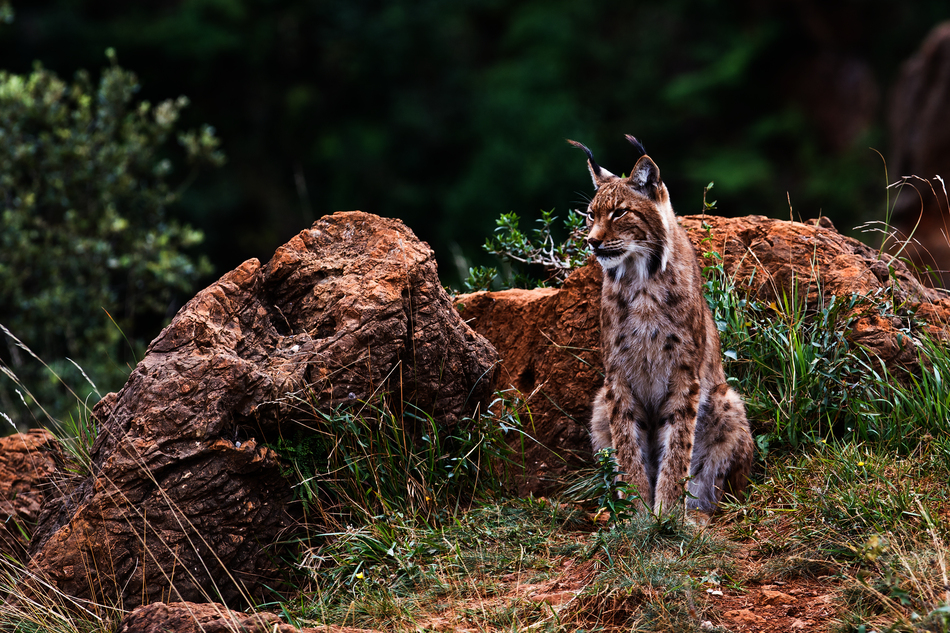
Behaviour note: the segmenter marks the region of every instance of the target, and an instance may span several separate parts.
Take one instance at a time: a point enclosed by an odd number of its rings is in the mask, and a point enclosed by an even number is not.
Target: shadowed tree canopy
[[[886,153],[883,123],[887,92],[899,67],[935,23],[950,16],[950,6],[940,0],[901,5],[875,0],[822,3],[800,0],[598,2],[461,0],[311,2],[304,0],[145,0],[141,2],[54,0],[13,1],[17,19],[0,32],[0,57],[8,70],[25,71],[35,58],[66,77],[80,67],[99,68],[104,48],[114,45],[123,64],[139,73],[146,98],[187,94],[194,102],[185,117],[216,126],[230,160],[226,169],[193,185],[179,213],[205,232],[212,260],[221,272],[249,256],[266,257],[285,239],[323,213],[357,208],[403,219],[434,247],[450,280],[452,243],[474,258],[500,213],[514,210],[529,216],[543,209],[575,207],[587,191],[586,172],[563,138],[585,141],[603,164],[629,170],[633,156],[622,135],[635,133],[664,167],[664,176],[685,212],[700,210],[702,185],[715,179],[721,211],[731,215],[758,213],[789,217],[787,193],[797,215],[828,214],[844,228],[883,213],[884,165],[869,146]]]

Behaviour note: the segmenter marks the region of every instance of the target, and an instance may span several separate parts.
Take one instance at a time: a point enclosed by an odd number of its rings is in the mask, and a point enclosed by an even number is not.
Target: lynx
[[[568,141],[585,152],[596,192],[587,209],[588,243],[603,270],[601,330],[605,383],[594,399],[591,432],[593,450],[614,447],[616,460],[625,480],[638,490],[640,501],[657,514],[670,513],[681,501],[687,488],[687,507],[711,515],[726,491],[739,495],[746,487],[754,450],[742,399],[726,384],[717,329],[701,290],[701,276],[695,253],[684,229],[678,223],[658,168],[636,138],[627,136],[640,155],[630,177],[619,177],[597,165],[588,147],[574,141]]]

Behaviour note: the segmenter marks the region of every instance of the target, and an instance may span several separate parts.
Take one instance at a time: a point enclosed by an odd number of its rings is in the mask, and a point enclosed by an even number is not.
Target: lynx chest
[[[605,284],[602,299],[601,326],[602,347],[607,380],[622,390],[631,389],[636,397],[645,404],[657,404],[668,396],[672,369],[702,363],[702,330],[689,300],[670,292],[668,285],[650,282],[629,284],[615,282]]]

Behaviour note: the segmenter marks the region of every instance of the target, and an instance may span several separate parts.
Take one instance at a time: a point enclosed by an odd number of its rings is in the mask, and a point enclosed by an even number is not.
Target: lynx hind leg
[[[754,455],[754,446],[742,401],[739,395],[725,384],[721,384],[711,391],[699,409],[695,431],[694,446],[691,460],[688,507],[712,515],[725,492],[741,497],[747,485]]]

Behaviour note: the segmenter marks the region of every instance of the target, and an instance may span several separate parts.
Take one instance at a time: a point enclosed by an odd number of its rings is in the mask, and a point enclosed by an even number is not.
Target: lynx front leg
[[[590,427],[592,450],[595,453],[603,449],[613,447],[610,428],[610,411],[605,398],[607,388],[603,387],[599,391],[594,401],[592,417]]]
[[[624,473],[624,480],[636,490],[642,503],[637,508],[650,508],[653,503],[654,493],[647,475],[645,465],[646,444],[647,440],[639,423],[645,414],[642,406],[635,402],[624,407],[618,402],[611,420],[611,429],[618,465]]]
[[[667,400],[662,410],[659,438],[661,454],[653,509],[656,514],[666,514],[681,504],[684,495],[686,478],[688,474],[693,445],[693,440],[699,397],[699,382],[694,379],[685,389],[675,390]]]
[[[598,393],[595,400],[591,426],[592,443],[595,451],[611,446],[615,449],[615,456],[619,470],[624,473],[622,479],[636,489],[645,507],[650,507],[652,500],[652,492],[645,472],[637,423],[637,409],[643,410],[635,404],[625,406],[618,395],[606,384]]]

